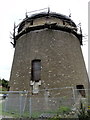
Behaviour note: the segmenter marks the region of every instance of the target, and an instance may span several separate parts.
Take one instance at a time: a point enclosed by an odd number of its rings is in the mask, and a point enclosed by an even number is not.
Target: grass
[[[24,117],[23,118],[31,117],[34,118],[44,117],[42,116],[46,117],[45,116],[47,117],[47,115],[50,116],[48,115],[53,116],[58,116],[56,115],[61,114],[68,113],[70,109],[67,107],[60,107],[58,110],[54,111],[53,110],[47,111],[40,111],[32,112],[30,116],[30,112],[26,111],[23,113],[22,112],[20,116],[20,112],[17,112],[12,110],[8,112],[2,111],[2,103],[0,103],[0,115],[6,116],[10,117],[8,116],[16,118]],[[12,113],[12,111],[13,111],[13,112]]]
[[[25,111],[20,114],[20,111],[17,112],[17,111],[12,110],[8,112],[2,111],[2,101],[0,104],[0,115],[6,116],[10,117],[8,116],[15,118],[22,118],[20,117],[26,118],[30,118],[30,117],[34,118],[45,117],[46,116],[47,117],[51,116],[53,117],[49,119],[52,120],[60,120],[60,118],[66,118],[65,115],[68,117],[67,114],[68,116],[71,111],[71,109],[69,107],[65,106],[61,106],[56,110],[52,110],[42,111],[38,111],[34,112],[36,111],[32,112],[32,110],[30,115],[30,111]],[[82,118],[86,118],[85,119],[86,120],[87,120],[86,117],[87,118],[86,114],[87,115],[85,111],[85,109],[81,103],[81,105],[78,117],[82,119],[83,120]],[[90,119],[90,112],[88,115]],[[73,115],[69,116],[71,119],[72,116]]]
[[[19,109],[18,112],[14,110],[12,110],[8,112],[2,111],[2,105],[5,104],[4,101],[2,102],[0,102],[0,115],[13,117],[18,118],[23,117],[26,118],[28,117],[37,118],[41,117],[45,116],[43,117],[48,116],[56,116],[61,114],[62,116],[65,112],[66,115],[70,110],[70,108],[65,106],[58,107],[57,110],[47,110],[43,111],[45,110],[40,111],[36,110],[38,111],[32,111],[31,109],[31,115],[29,109],[28,111],[24,111],[23,113],[21,110],[22,114],[21,112],[21,116],[20,113]]]
[[[2,115],[2,103],[0,103],[0,115]]]
[[[0,86],[0,91],[2,91],[2,88]]]
[[[68,107],[66,106],[62,106],[58,109],[58,113],[63,114],[67,114],[72,110]]]

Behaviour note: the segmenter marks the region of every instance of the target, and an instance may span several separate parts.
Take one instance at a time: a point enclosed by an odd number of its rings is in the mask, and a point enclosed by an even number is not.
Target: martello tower
[[[33,94],[39,94],[39,90],[43,89],[56,88],[69,87],[73,87],[77,89],[81,89],[88,88],[88,79],[86,70],[82,53],[81,49],[82,41],[82,34],[81,30],[78,34],[76,24],[68,17],[64,15],[51,12],[44,12],[42,13],[34,14],[30,17],[26,16],[26,18],[20,23],[18,28],[18,32],[14,37],[14,42],[15,52],[12,67],[10,79],[10,90],[13,91],[24,91],[24,90],[28,91],[32,91]]]

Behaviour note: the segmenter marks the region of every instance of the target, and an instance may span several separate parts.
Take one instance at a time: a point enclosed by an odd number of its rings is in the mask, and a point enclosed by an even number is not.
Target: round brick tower
[[[49,13],[45,13],[33,14],[32,16],[28,17],[28,16],[19,24],[18,31],[17,35],[14,36],[14,42],[15,52],[12,67],[10,79],[10,90],[13,91],[30,91],[34,94],[38,94],[39,96],[39,91],[43,89],[61,88],[68,87],[72,87],[78,89],[87,89],[88,87],[88,78],[82,53],[81,49],[82,41],[82,32],[78,33],[76,24],[68,17],[64,15],[51,12],[52,13],[47,12]],[[85,96],[85,92],[84,95],[82,96]]]

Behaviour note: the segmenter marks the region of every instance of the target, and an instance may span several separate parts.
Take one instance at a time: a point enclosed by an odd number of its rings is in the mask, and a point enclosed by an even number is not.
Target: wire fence
[[[69,114],[69,112],[75,111],[75,117],[77,117],[76,112],[79,108],[80,101],[82,100],[85,106],[88,107],[88,96],[82,96],[80,92],[80,90],[75,89],[71,88],[67,87],[69,88],[64,88],[60,89],[58,88],[43,90],[39,91],[39,94],[37,95],[32,95],[30,91],[1,91],[0,102],[0,107],[2,107],[2,116],[23,117],[35,118],[44,117],[51,117],[49,118],[59,115],[63,116],[65,114]],[[66,92],[67,91],[68,91],[67,94],[63,93],[64,95],[63,97],[62,95],[62,91]],[[87,95],[88,95],[88,90],[86,89],[84,89]],[[74,116],[72,113],[71,116]]]

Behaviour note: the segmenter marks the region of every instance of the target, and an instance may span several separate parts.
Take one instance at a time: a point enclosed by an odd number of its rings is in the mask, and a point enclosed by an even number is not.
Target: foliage
[[[87,113],[88,118],[90,118],[90,110],[88,110]]]
[[[87,111],[83,105],[81,101],[80,104],[80,109],[78,115],[79,120],[90,120],[90,110]]]
[[[7,91],[9,87],[8,83],[9,85],[9,81],[8,81],[4,79],[0,79],[0,86],[2,86],[2,90],[1,88],[0,90],[5,91]]]
[[[60,120],[62,118],[58,116],[55,117],[47,119],[50,120]]]
[[[62,114],[68,114],[71,110],[69,107],[65,106],[61,106],[58,110],[59,113]]]
[[[60,106],[57,112],[57,113],[59,113],[52,118],[47,119],[50,120],[61,120],[63,118],[69,118],[63,115],[68,115],[71,111],[70,107],[65,106],[61,106],[61,108]]]

